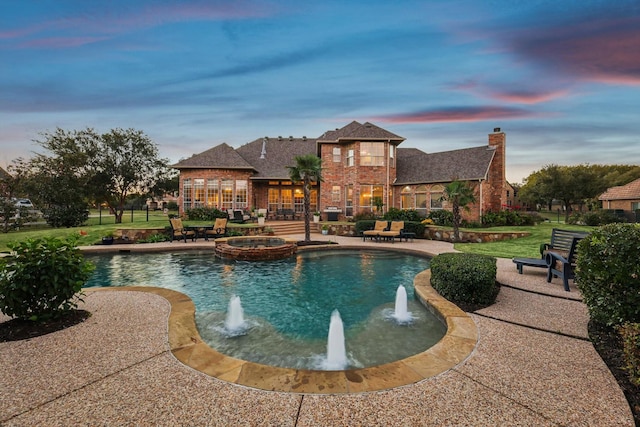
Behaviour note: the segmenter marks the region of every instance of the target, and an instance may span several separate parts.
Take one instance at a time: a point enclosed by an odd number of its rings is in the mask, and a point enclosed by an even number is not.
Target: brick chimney
[[[494,128],[494,132],[488,135],[489,149],[495,149],[495,154],[489,170],[487,183],[490,190],[489,194],[485,194],[485,211],[491,211],[496,212],[502,209],[502,205],[506,205],[506,200],[503,200],[504,190],[506,187],[506,134],[499,128]]]

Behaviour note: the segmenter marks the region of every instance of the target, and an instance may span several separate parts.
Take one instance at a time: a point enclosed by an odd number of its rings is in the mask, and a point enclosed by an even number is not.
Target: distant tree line
[[[624,185],[640,177],[640,166],[632,165],[592,165],[584,164],[573,166],[561,166],[552,164],[544,167],[540,170],[532,173],[525,179],[523,184],[518,190],[518,198],[522,201],[533,206],[539,205],[544,206],[551,210],[552,202],[556,200],[560,201],[565,209],[565,220],[568,220],[573,206],[578,206],[580,211],[585,207],[589,209],[597,208],[599,204],[597,197],[610,187]]]

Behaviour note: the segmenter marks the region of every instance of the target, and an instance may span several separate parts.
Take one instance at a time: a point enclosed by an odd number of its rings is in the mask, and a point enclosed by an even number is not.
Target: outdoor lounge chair
[[[365,241],[367,237],[378,240],[379,238],[379,234],[387,229],[388,224],[386,220],[380,221],[381,220],[376,220],[375,224],[374,229],[370,230],[367,230],[363,231],[363,241]]]
[[[404,230],[404,221],[392,221],[388,231],[383,231],[379,233],[379,237],[383,239],[394,241],[396,237],[401,238],[402,234]]]
[[[172,230],[172,240],[184,240],[185,244],[187,242],[187,238],[191,238],[193,242],[198,237],[195,230],[188,229],[184,227],[180,218],[171,218],[170,222]]]
[[[217,238],[227,236],[227,218],[216,218],[215,222],[212,229],[206,229],[204,237],[208,242],[209,237]]]

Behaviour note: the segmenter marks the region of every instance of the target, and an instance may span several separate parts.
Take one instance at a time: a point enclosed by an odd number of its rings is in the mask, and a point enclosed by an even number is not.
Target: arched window
[[[411,189],[409,186],[406,186],[402,189],[401,194],[401,209],[412,209],[413,207]]]
[[[442,209],[442,198],[444,190],[444,186],[440,185],[435,185],[431,187],[430,194],[430,208],[433,210]]]
[[[416,188],[415,193],[416,206],[415,208],[421,215],[426,216],[427,214],[427,188],[424,184]]]

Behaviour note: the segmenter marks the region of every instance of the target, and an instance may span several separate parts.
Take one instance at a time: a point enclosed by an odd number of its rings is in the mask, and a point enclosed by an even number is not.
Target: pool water
[[[159,286],[185,293],[193,300],[196,307],[196,322],[203,340],[222,353],[245,360],[277,366],[307,369],[319,368],[320,360],[325,352],[330,317],[334,308],[339,311],[344,324],[347,350],[351,367],[367,367],[398,360],[425,350],[437,342],[445,334],[445,326],[414,298],[413,279],[417,273],[429,267],[429,259],[388,251],[331,250],[305,252],[284,260],[272,261],[234,262],[217,259],[209,252],[158,253],[148,254],[117,254],[106,256],[86,256],[98,267],[86,286]],[[248,327],[245,335],[229,337],[223,327],[229,301],[239,295]],[[408,308],[414,319],[409,325],[398,325],[392,318],[396,291],[400,284],[407,288]]]

